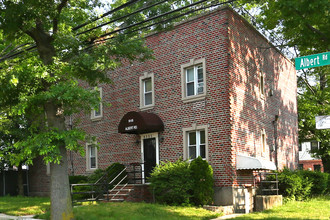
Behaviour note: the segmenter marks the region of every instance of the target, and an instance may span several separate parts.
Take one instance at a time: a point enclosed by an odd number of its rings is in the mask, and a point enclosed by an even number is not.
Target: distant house
[[[316,158],[311,155],[310,151],[314,149],[318,149],[321,143],[316,141],[312,141],[308,142],[303,142],[299,144],[299,169],[309,170],[318,171],[324,172],[322,161],[321,159]]]
[[[146,37],[146,45],[154,51],[154,59],[143,62],[125,63],[122,67],[108,73],[114,84],[102,84],[98,86],[102,100],[111,103],[111,106],[102,106],[88,115],[80,114],[72,117],[81,121],[81,128],[96,137],[101,146],[97,148],[91,143],[85,143],[86,157],[84,158],[74,152],[69,163],[75,174],[88,175],[98,168],[105,168],[115,162],[126,164],[142,164],[144,171],[143,176],[148,177],[153,168],[161,161],[184,159],[193,159],[200,156],[211,164],[214,171],[215,189],[214,200],[216,205],[231,205],[237,210],[245,209],[241,199],[255,193],[257,172],[286,168],[294,169],[298,168],[298,129],[297,125],[296,74],[293,64],[245,20],[230,8],[226,7],[189,19],[178,24],[171,30],[152,34]]]

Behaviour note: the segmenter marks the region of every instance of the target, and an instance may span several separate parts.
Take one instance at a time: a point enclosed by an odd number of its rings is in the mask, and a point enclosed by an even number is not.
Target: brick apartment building
[[[146,43],[154,52],[155,59],[143,62],[126,63],[119,69],[108,73],[114,84],[99,84],[100,94],[103,101],[111,103],[111,107],[100,104],[100,111],[92,111],[90,115],[78,115],[73,118],[81,120],[81,127],[90,134],[96,136],[100,148],[96,148],[90,143],[86,143],[86,159],[74,153],[69,163],[75,174],[88,174],[99,168],[105,168],[114,162],[127,163],[144,162],[145,177],[159,161],[175,161],[181,157],[187,159],[202,156],[213,166],[215,185],[215,205],[234,205],[238,209],[240,197],[246,193],[253,193],[256,172],[286,167],[294,169],[298,167],[298,159],[296,83],[296,75],[293,64],[277,50],[245,20],[231,9],[226,7],[190,19],[178,24],[171,30],[152,34],[146,37]]]

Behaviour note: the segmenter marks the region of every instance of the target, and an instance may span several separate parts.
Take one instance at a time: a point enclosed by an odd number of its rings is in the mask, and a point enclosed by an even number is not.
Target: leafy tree
[[[297,56],[301,56],[325,52],[330,50],[330,41],[329,14],[330,2],[327,0],[311,1],[301,0],[279,0],[275,1],[269,0],[244,1],[241,2],[252,4],[260,10],[257,16],[257,20],[261,27],[271,31],[283,39],[283,42],[275,46],[281,49],[285,47],[289,47],[297,52]],[[321,158],[326,172],[330,172],[330,130],[315,130],[315,116],[320,115],[330,115],[330,101],[329,79],[330,75],[329,66],[298,71],[298,104],[299,126],[299,137],[300,141],[309,140],[316,140],[321,142],[320,150],[314,151],[316,157]]]
[[[121,59],[133,60],[138,58],[142,60],[150,57],[150,51],[144,46],[142,41],[132,35],[122,34],[103,44],[96,44],[90,39],[100,33],[100,29],[77,36],[73,28],[82,22],[96,17],[94,8],[102,4],[98,1],[40,1],[36,0],[14,1],[1,1],[0,12],[0,39],[3,58],[0,67],[0,73],[1,119],[20,116],[29,117],[35,116],[33,123],[29,128],[29,133],[24,139],[16,142],[14,147],[18,150],[14,161],[18,162],[22,158],[28,158],[28,162],[32,162],[32,158],[36,155],[43,155],[45,162],[51,162],[51,219],[73,219],[73,214],[69,187],[66,151],[71,150],[82,151],[83,147],[79,145],[79,140],[85,140],[85,133],[77,129],[67,130],[65,121],[66,116],[85,110],[89,111],[97,106],[99,99],[96,91],[92,92],[88,89],[78,86],[78,79],[86,81],[91,87],[101,82],[110,82],[106,74],[106,69],[113,69],[120,64]],[[86,25],[86,29],[92,25]],[[21,56],[15,56],[18,52]]]
[[[83,131],[76,128],[68,130],[66,126],[66,120],[67,116],[83,111],[89,112],[99,104],[98,92],[85,87],[94,87],[99,83],[111,83],[105,71],[114,69],[124,62],[138,60],[142,61],[151,57],[151,51],[146,47],[140,37],[141,34],[165,28],[173,22],[183,18],[195,10],[187,7],[180,12],[174,11],[184,5],[188,5],[192,1],[131,1],[119,0],[108,6],[111,11],[101,16],[97,15],[96,9],[104,6],[100,0],[83,1],[55,0],[51,1],[33,0],[0,0],[0,119],[27,118],[30,123],[26,128],[24,137],[5,145],[10,149],[13,144],[15,151],[11,158],[11,163],[19,163],[24,159],[28,163],[32,163],[32,159],[38,155],[43,156],[44,160],[51,163],[51,219],[73,219],[69,186],[66,150],[83,152],[83,147],[79,144],[88,137]],[[207,1],[199,6],[198,13],[211,1]],[[19,124],[15,131],[19,131],[23,128]],[[146,9],[133,14],[137,9]],[[78,85],[83,82],[84,88]],[[163,14],[170,11],[174,13],[168,14]]]

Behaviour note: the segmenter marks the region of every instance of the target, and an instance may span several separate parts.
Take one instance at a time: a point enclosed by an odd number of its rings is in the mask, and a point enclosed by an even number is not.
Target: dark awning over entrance
[[[143,112],[139,112],[131,111],[124,115],[119,124],[118,128],[118,132],[120,133],[139,134],[155,132],[163,131],[164,129],[164,125],[162,121],[156,114]]]

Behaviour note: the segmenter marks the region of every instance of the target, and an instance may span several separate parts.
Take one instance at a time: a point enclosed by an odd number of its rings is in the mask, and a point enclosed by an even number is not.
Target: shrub
[[[103,183],[107,184],[123,170],[125,166],[119,163],[114,163],[104,170],[100,169],[95,170],[90,176],[84,176],[80,175],[74,176],[69,176],[70,184],[83,183],[95,183],[99,180],[101,181],[97,182],[101,184]],[[97,195],[104,192],[119,182],[123,177],[127,175],[127,173],[123,172],[117,180],[113,182],[110,186],[108,185],[85,186],[77,186],[74,188],[74,192],[82,192],[93,191],[97,192],[93,195]],[[73,197],[74,200],[80,200],[85,199],[91,197],[91,195],[89,194],[74,194]],[[126,180],[121,183],[125,183],[128,181]],[[101,178],[104,176],[103,180]]]
[[[312,182],[311,193],[313,195],[323,195],[326,193],[328,184],[328,178],[329,174],[317,171],[301,170],[302,171],[298,171],[298,174],[305,178],[307,178]]]
[[[154,168],[149,179],[157,202],[162,203],[174,205],[179,205],[190,204],[192,195],[193,186],[193,182],[191,172],[189,168],[189,163],[186,161],[179,160],[175,162],[162,162]]]
[[[108,167],[105,171],[107,174],[107,181],[108,183],[120,173],[125,167],[123,164],[118,163],[114,163]],[[127,172],[125,170],[117,179],[117,180],[112,183],[115,184],[116,184],[123,178],[127,175]],[[125,183],[128,181],[126,180],[125,180],[121,183]]]
[[[84,183],[88,183],[88,176],[78,175],[76,176],[69,176],[69,180],[70,184],[77,184]],[[75,186],[73,190],[75,191],[73,192],[83,192],[88,191],[90,190],[88,186]],[[73,196],[73,200],[82,200],[87,198],[90,196],[87,194],[74,194]]]
[[[310,194],[311,189],[312,185],[312,182],[308,180],[309,179],[304,177],[300,175],[299,175],[294,171],[288,170],[290,169],[285,168],[283,171],[278,174],[279,188],[279,194],[281,194],[289,200],[296,200],[300,201],[306,199]]]
[[[72,184],[83,183],[87,183],[88,177],[83,175],[78,175],[74,176],[69,176],[69,183]]]
[[[191,172],[193,181],[194,181],[193,188],[193,202],[197,205],[202,205],[211,204],[213,200],[214,189],[213,188],[214,181],[213,176],[213,171],[212,167],[208,164],[208,162],[204,160],[200,157],[198,157],[191,162],[190,167]]]

